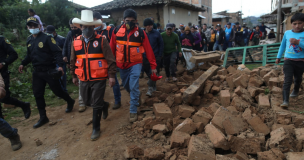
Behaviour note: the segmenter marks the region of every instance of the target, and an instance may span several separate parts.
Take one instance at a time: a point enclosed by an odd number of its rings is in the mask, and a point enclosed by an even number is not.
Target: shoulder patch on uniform
[[[32,46],[30,45],[32,44],[28,44],[28,47]]]
[[[56,44],[56,42],[54,38],[52,36],[51,40],[53,44]]]
[[[4,39],[7,44],[11,44],[9,40],[6,38],[4,38]]]

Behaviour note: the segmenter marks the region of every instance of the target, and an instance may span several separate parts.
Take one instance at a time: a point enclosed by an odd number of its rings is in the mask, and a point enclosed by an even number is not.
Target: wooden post
[[[282,12],[281,13],[282,0],[279,0],[277,8],[277,31],[276,42],[280,42],[281,40],[280,36],[281,30],[280,32],[281,26],[281,22],[282,22],[281,18]]]

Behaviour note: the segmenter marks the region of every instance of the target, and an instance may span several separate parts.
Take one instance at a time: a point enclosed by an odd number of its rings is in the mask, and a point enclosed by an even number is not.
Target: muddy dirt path
[[[130,128],[129,117],[129,94],[124,89],[121,90],[122,96],[122,106],[120,109],[116,110],[109,109],[109,117],[105,120],[101,119],[101,137],[96,141],[91,141],[90,137],[92,130],[92,124],[88,125],[86,124],[92,119],[92,108],[88,108],[85,112],[81,113],[78,112],[78,99],[75,105],[73,112],[66,114],[65,111],[66,105],[51,108],[47,107],[47,115],[51,122],[57,122],[55,125],[51,126],[47,124],[37,129],[33,129],[33,125],[38,121],[40,115],[32,116],[27,120],[23,120],[12,126],[18,129],[23,146],[20,150],[13,152],[11,148],[9,140],[0,135],[0,142],[1,160],[71,160],[89,160],[102,159],[107,160],[124,159],[124,151],[127,145],[134,144],[141,145],[141,142],[133,142],[133,140],[129,140],[128,137],[132,137],[132,134],[125,132],[125,128]],[[114,98],[112,88],[108,87],[106,89],[105,100],[111,103],[111,108],[114,104]],[[140,79],[140,90],[144,90],[142,96],[144,100],[147,87],[147,79],[145,78]],[[41,140],[43,144],[37,147],[36,145],[35,139]]]

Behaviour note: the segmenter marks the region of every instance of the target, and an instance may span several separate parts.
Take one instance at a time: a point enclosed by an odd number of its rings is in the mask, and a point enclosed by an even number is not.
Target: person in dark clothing
[[[193,49],[193,45],[194,41],[193,35],[191,33],[190,28],[191,27],[187,26],[185,28],[185,33],[181,35],[180,42],[181,40],[182,48]]]
[[[259,26],[256,26],[256,28],[254,32],[253,31],[250,37],[250,41],[253,41],[253,45],[259,45],[260,40],[262,36],[262,32],[259,30]]]
[[[259,27],[259,28],[262,33],[262,39],[261,37],[262,40],[266,38],[267,33],[266,28],[270,29],[272,28],[270,28],[263,24],[265,23],[263,21],[260,26]]]
[[[17,53],[12,46],[9,40],[4,37],[1,34],[0,36],[0,71],[2,76],[4,80],[6,96],[0,99],[0,118],[4,119],[4,117],[2,114],[2,108],[1,103],[9,104],[22,108],[25,118],[27,119],[29,118],[31,114],[30,103],[26,102],[19,101],[19,100],[12,97],[11,98],[11,93],[9,88],[10,86],[10,73],[8,70],[8,66],[14,62],[18,57],[18,55]]]
[[[161,27],[160,23],[157,23],[157,29],[156,30],[160,33],[164,32],[166,30],[161,29]]]
[[[51,73],[59,74],[61,70],[63,76],[63,59],[61,50],[56,43],[55,39],[51,36],[41,32],[39,29],[40,27],[39,21],[33,17],[29,17],[27,20],[27,26],[32,35],[28,37],[27,42],[27,54],[19,67],[18,72],[23,73],[24,66],[25,66],[32,62],[34,70],[32,77],[33,77],[33,92],[36,100],[37,106],[40,116],[39,121],[32,127],[37,128],[49,122],[49,120],[47,117],[45,108],[46,106],[44,97],[45,89],[46,84],[49,84],[50,89],[52,90],[55,95],[65,100],[68,104],[65,112],[67,113],[71,112],[74,106],[75,100],[72,99],[67,92],[64,92],[57,77]],[[56,64],[59,66],[56,70]]]
[[[240,47],[244,46],[243,32],[243,28],[239,25],[239,22],[236,22],[235,25],[235,30],[234,28],[235,34],[235,45],[236,47]]]
[[[274,29],[271,29],[270,33],[268,35],[268,39],[276,38],[274,31]]]
[[[217,50],[217,48],[221,51],[223,51],[223,45],[225,41],[225,31],[222,29],[220,24],[218,24],[217,27],[215,42],[213,49],[213,51]]]
[[[154,23],[154,18],[152,17],[149,18],[153,21],[153,29],[157,30],[155,29],[157,29],[157,25],[158,24]]]
[[[63,61],[67,63],[67,67],[70,68],[70,59],[72,43],[79,35],[82,35],[82,31],[78,28],[75,26],[74,26],[72,22],[73,18],[72,17],[69,21],[70,29],[71,29],[68,33],[66,37],[66,42],[65,40],[64,46],[62,52],[63,57]],[[86,108],[85,103],[84,103],[80,93],[81,92],[79,89],[79,112],[82,112],[86,110]]]
[[[153,22],[150,18],[146,18],[143,23],[144,27],[145,27],[145,31],[149,40],[151,46],[156,60],[157,66],[157,75],[159,75],[160,70],[159,65],[161,64],[162,54],[164,47],[164,43],[161,34],[154,29],[153,28]],[[150,64],[147,58],[146,53],[143,53],[143,65],[144,71],[149,78],[148,85],[148,90],[146,94],[148,96],[152,96],[152,94],[155,90],[156,92],[156,81],[152,81],[150,78],[152,74]]]
[[[46,33],[52,36],[55,40],[57,45],[62,49],[64,45],[65,41],[65,37],[63,37],[57,34],[55,30],[55,27],[51,25],[48,25],[46,28]],[[65,92],[67,92],[66,84],[67,82],[67,76],[66,74],[67,70],[66,66],[66,62],[64,62],[63,69],[64,71],[64,75],[62,76],[60,81],[61,85]]]
[[[102,23],[102,25],[95,28],[94,29],[96,33],[101,35],[105,37],[108,41],[110,44],[111,37],[114,30],[114,27],[106,26],[106,23]],[[121,107],[121,95],[119,83],[117,77],[116,73],[115,76],[115,85],[111,88],[113,88],[114,97],[115,101],[114,106],[112,108],[113,110],[118,109]],[[93,12],[93,21],[100,20],[102,21],[102,17],[100,13],[98,12]]]
[[[249,35],[248,28],[247,29],[246,25],[243,25],[243,33],[244,45],[247,46],[248,42]]]
[[[204,49],[206,48],[203,46],[208,46],[208,40],[206,36],[201,27],[199,27],[199,34],[200,34],[202,41],[201,39],[200,47],[200,51],[202,51],[203,49],[205,53],[206,51]]]
[[[211,29],[210,32],[210,39],[208,49],[208,51],[213,51],[214,44],[215,42],[216,34],[215,34],[213,29]]]
[[[200,35],[199,32],[198,32],[196,27],[194,26],[192,26],[191,29],[191,33],[194,39],[193,46],[193,50],[201,51],[201,49],[200,45],[202,40]]]

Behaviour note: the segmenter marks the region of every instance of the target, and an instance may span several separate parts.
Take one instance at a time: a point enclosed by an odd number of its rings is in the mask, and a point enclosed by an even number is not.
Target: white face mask
[[[101,29],[101,26],[94,28],[94,30],[98,30]]]
[[[40,29],[38,28],[34,28],[36,29],[29,29],[30,33],[34,34],[38,34],[40,31]]]

